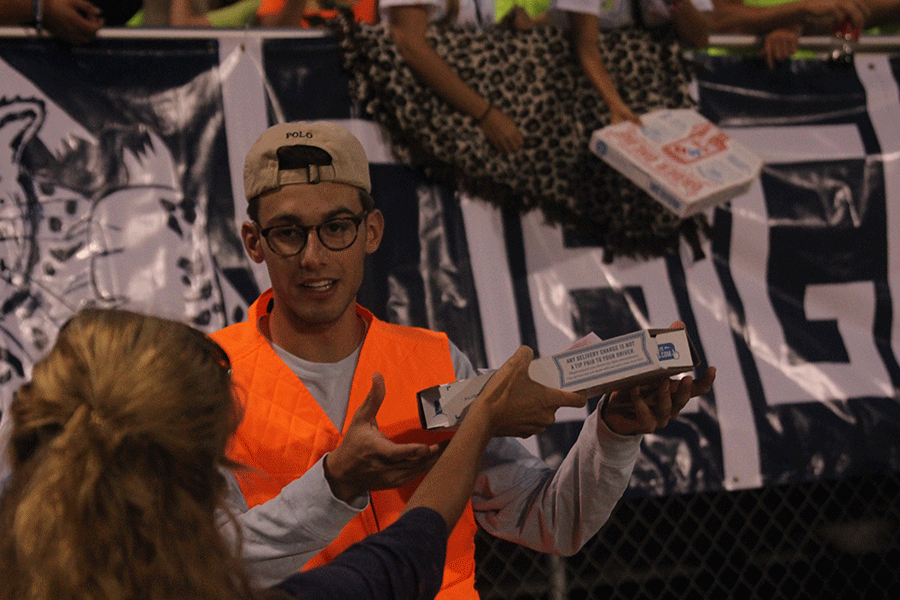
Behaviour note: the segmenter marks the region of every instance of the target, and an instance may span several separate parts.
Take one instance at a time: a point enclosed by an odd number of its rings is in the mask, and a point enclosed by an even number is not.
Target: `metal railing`
[[[122,27],[118,28],[103,28],[98,33],[98,38],[237,38],[251,36],[265,38],[311,38],[328,36],[326,32],[317,29],[248,27],[244,28],[156,28],[143,27],[134,28]],[[862,35],[858,41],[849,42],[849,48],[855,52],[895,52],[900,50],[900,35]],[[740,50],[758,48],[762,40],[757,36],[736,34],[714,34],[710,36],[710,47]],[[803,36],[799,38],[798,49],[816,52],[829,53],[837,45],[842,45],[844,41],[832,36]],[[7,26],[0,28],[0,37],[21,37],[48,36],[47,32],[39,33],[32,27]]]

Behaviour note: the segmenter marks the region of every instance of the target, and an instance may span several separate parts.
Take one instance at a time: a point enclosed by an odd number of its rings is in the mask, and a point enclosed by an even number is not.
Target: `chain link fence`
[[[773,486],[750,490],[622,499],[604,528],[575,557],[561,558],[538,553],[480,532],[477,541],[477,585],[483,600],[585,600],[754,599],[817,600],[829,598],[883,599],[900,597],[900,473],[881,473],[840,480]]]

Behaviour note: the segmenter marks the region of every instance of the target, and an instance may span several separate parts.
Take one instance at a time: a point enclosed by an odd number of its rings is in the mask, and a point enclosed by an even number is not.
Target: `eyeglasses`
[[[359,226],[370,211],[364,210],[361,214],[330,219],[316,226],[282,225],[260,229],[260,233],[264,238],[272,251],[282,257],[288,257],[296,255],[303,251],[307,242],[310,231],[315,231],[320,241],[325,248],[334,251],[344,250],[353,244],[358,236]]]

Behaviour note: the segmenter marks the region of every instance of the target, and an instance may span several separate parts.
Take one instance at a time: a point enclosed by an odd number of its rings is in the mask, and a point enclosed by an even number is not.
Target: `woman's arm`
[[[491,105],[490,101],[468,86],[435,50],[427,40],[425,34],[428,24],[428,12],[424,5],[390,7],[388,11],[391,34],[403,58],[416,75],[439,96],[459,111],[475,119],[490,143],[504,152],[513,152],[522,147],[524,140],[518,127],[505,113]]]
[[[87,0],[42,0],[42,24],[51,34],[71,44],[84,44],[92,41],[104,23],[100,9]],[[0,25],[24,25],[33,24],[34,14],[34,6],[32,0],[4,0],[0,5]]]
[[[865,27],[874,27],[900,25],[900,1],[896,0],[867,0],[867,4],[870,10],[870,14]]]
[[[476,399],[471,403],[461,424],[438,460],[417,488],[408,502],[404,512],[420,507],[430,508],[443,516],[449,530],[453,527],[472,496],[476,477],[481,468],[481,458],[490,439],[494,437],[527,437],[541,432],[554,421],[556,411],[563,406],[582,407],[586,404],[586,395],[549,388],[532,381],[527,370],[533,358],[533,350],[523,345],[490,379]]]
[[[870,12],[869,6],[862,0],[801,0],[776,6],[760,7],[743,5],[743,0],[713,0],[714,9],[710,14],[711,30],[717,33],[742,33],[754,35],[763,35],[775,29],[788,28],[798,25],[814,28],[809,33],[830,33],[834,26],[847,21],[857,28],[862,28]]]
[[[198,8],[195,0],[171,0],[169,16],[170,25],[176,27],[243,27],[254,22],[255,16],[260,4],[260,0],[239,0],[227,5],[205,11]]]
[[[169,25],[175,27],[212,27],[211,23],[202,11],[197,8],[192,0],[170,0],[169,15]]]
[[[630,121],[640,125],[640,118],[625,103],[616,89],[605,66],[598,44],[599,26],[599,20],[597,16],[592,14],[569,12],[570,27],[573,37],[575,49],[579,62],[584,73],[593,86],[603,98],[610,110],[613,124],[624,121]]]
[[[697,9],[691,0],[673,0],[672,5],[672,18],[678,38],[685,46],[695,49],[703,48],[708,45],[710,25],[708,16]]]
[[[18,25],[27,23],[31,21],[33,16],[33,6],[31,0],[7,0],[0,3],[0,24],[5,25]]]

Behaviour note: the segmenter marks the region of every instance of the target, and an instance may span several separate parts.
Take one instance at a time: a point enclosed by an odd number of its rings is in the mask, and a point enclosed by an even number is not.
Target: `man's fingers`
[[[716,367],[709,367],[700,379],[694,381],[691,392],[692,397],[706,394],[710,392],[716,376]]]
[[[677,416],[690,400],[692,396],[693,377],[687,376],[677,382],[671,401],[670,416]]]
[[[655,400],[648,407],[656,420],[660,423],[664,423],[670,416],[674,403],[674,399],[671,390],[671,383],[668,379],[661,382],[656,389]]]
[[[386,455],[379,458],[382,465],[380,472],[380,479],[383,483],[378,487],[397,487],[405,484],[420,476],[432,468],[439,458],[445,447],[440,445],[428,446],[423,446],[403,454]],[[415,446],[419,445],[405,444],[404,447]]]
[[[444,448],[437,444],[431,445],[410,443],[404,444],[398,444],[390,442],[379,455],[380,461],[388,465],[409,465],[439,457]]]
[[[385,396],[385,385],[383,377],[380,373],[374,373],[372,377],[372,385],[366,398],[357,410],[353,417],[353,421],[360,420],[374,423]]]
[[[632,388],[631,401],[630,406],[622,407],[621,414],[632,421],[636,431],[645,432],[651,431],[656,428],[652,425],[660,418],[657,409],[661,403],[660,398],[663,393],[668,393],[663,388],[668,384],[664,381],[652,390],[646,389],[639,386]]]

